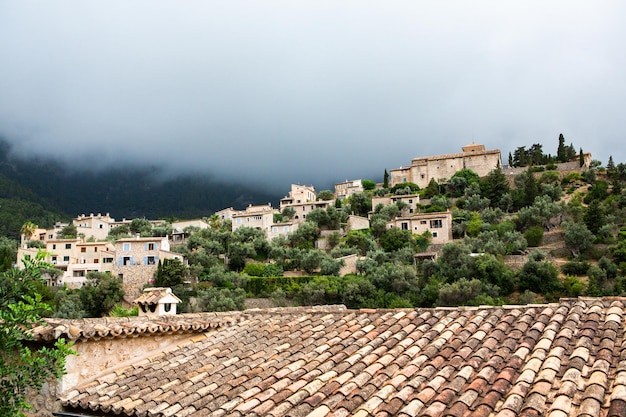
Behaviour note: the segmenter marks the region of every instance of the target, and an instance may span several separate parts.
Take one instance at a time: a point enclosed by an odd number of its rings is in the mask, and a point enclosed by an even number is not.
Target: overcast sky
[[[502,150],[503,158],[520,146],[542,143],[546,153],[556,154],[559,132],[565,135],[566,143],[587,150],[605,165],[610,154],[616,162],[626,162],[625,140],[626,124],[626,1],[343,1],[339,0],[177,1],[0,1],[0,136],[11,142],[21,155],[50,155],[87,167],[105,167],[111,164],[157,164],[169,170],[198,170],[226,179],[246,179],[285,187],[291,182],[316,185],[357,178],[382,179],[383,170],[409,165],[413,157],[457,152],[471,141]]]

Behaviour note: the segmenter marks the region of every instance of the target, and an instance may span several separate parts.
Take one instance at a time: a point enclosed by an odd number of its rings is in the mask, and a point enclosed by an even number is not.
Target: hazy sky
[[[626,127],[626,3],[622,1],[343,1],[339,0],[177,1],[0,1],[0,136],[12,142],[21,155],[51,155],[81,166],[104,167],[110,164],[157,164],[168,170],[199,170],[226,179],[247,179],[285,187],[292,182],[317,185],[357,178],[382,179],[383,170],[408,165],[413,157],[458,152],[462,146],[474,141],[502,151],[504,161],[509,152],[520,146],[542,143],[546,153],[556,153],[559,133],[606,164],[610,154],[616,162],[626,162],[624,147]]]

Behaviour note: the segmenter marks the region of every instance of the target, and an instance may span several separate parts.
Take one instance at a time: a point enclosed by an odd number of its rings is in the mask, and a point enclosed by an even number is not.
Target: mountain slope
[[[107,212],[115,219],[143,217],[154,219],[175,217],[184,219],[206,216],[225,207],[243,208],[249,204],[258,204],[262,202],[276,202],[280,197],[239,184],[230,184],[217,181],[203,175],[188,175],[165,179],[159,169],[152,167],[126,168],[114,168],[106,171],[96,172],[70,170],[54,160],[33,159],[28,161],[10,157],[10,145],[0,141],[0,200],[0,218],[3,222],[0,233],[14,237],[19,235],[19,228],[27,219],[43,226],[48,226],[58,220],[65,220],[82,213]]]

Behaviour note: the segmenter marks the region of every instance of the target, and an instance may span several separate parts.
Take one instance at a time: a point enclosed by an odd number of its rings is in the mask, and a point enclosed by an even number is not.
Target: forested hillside
[[[278,201],[281,196],[254,189],[244,184],[230,184],[213,180],[207,176],[192,175],[160,180],[159,169],[154,167],[126,167],[97,172],[70,170],[51,159],[23,160],[9,157],[10,149],[8,143],[0,141],[0,206],[1,236],[19,237],[19,229],[26,220],[44,227],[52,225],[56,221],[67,221],[78,214],[94,212],[109,212],[113,218],[200,218],[226,207],[242,208],[250,204],[261,204]]]

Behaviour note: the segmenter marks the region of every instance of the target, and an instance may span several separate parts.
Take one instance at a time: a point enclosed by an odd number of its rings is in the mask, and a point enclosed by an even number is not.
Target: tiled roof
[[[35,341],[51,341],[61,338],[72,341],[110,338],[119,338],[171,334],[194,333],[202,333],[223,327],[234,325],[237,320],[242,320],[244,316],[235,316],[231,313],[205,313],[201,314],[190,314],[170,316],[150,316],[90,319],[74,320],[47,318],[44,325],[34,328],[31,333]]]
[[[153,287],[144,289],[142,294],[133,301],[134,303],[139,304],[158,304],[162,299],[167,298],[172,300],[176,300],[176,302],[181,302],[181,300],[171,292],[171,288],[157,287]]]
[[[626,298],[604,299],[564,299],[555,304],[520,306],[371,311],[305,309],[261,310],[231,314],[232,324],[194,337],[193,341],[167,353],[159,353],[68,392],[62,397],[62,404],[70,410],[137,416],[285,416],[335,417],[444,416],[626,416],[626,343],[625,334]]]

